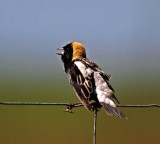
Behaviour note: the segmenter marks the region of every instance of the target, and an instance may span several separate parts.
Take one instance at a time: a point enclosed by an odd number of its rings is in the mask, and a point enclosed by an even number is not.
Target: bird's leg
[[[96,111],[94,110],[98,111],[99,111],[99,110],[102,106],[101,107],[100,103],[94,102],[92,104],[91,102],[92,111]]]
[[[70,103],[67,107],[65,111],[65,112],[74,113],[72,111],[73,107],[83,106],[82,105],[82,103],[81,102],[78,102],[74,103]]]

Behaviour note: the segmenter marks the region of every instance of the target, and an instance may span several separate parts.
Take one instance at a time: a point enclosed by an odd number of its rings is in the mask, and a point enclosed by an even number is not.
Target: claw
[[[76,102],[78,103],[71,103],[67,106],[66,110],[63,110],[66,112],[73,113],[72,109],[74,108],[72,107],[75,107],[80,104],[82,103],[80,102]]]
[[[72,110],[75,105],[76,104],[71,104],[71,103],[67,106],[66,110],[63,111],[67,112],[72,113],[74,112]]]
[[[66,109],[67,110],[63,110],[66,112],[73,113],[72,110],[74,106],[73,104],[69,104]]]
[[[63,111],[66,112],[73,113],[73,111],[72,110],[67,108],[67,109]]]

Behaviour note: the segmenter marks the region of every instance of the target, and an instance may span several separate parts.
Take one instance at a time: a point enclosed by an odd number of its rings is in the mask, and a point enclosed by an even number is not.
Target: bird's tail
[[[107,114],[112,116],[116,116],[122,118],[128,119],[126,115],[119,110],[116,106],[116,105],[111,99],[107,98],[106,98],[104,102],[101,102],[101,105],[104,107]]]

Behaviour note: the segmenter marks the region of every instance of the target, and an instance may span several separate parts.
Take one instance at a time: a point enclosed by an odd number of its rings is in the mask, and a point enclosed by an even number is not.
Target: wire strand
[[[0,102],[0,105],[53,105],[60,106],[58,105],[64,106],[68,106],[72,105],[74,107],[79,107],[83,106],[82,104],[78,103],[74,104],[70,103],[56,102]],[[152,107],[160,107],[160,104],[142,104],[144,105],[140,104],[142,105],[138,104],[139,105],[133,104],[128,104],[124,105],[126,104],[120,105],[122,104],[117,104],[117,107],[130,107],[137,108],[135,107],[139,108]]]

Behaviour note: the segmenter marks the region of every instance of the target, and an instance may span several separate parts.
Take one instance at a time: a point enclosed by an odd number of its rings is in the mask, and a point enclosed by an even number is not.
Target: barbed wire
[[[79,107],[84,106],[80,103],[70,103],[56,102],[0,102],[0,105],[55,105],[60,106],[58,105],[63,106],[68,106],[75,107]],[[130,107],[137,108],[135,107],[139,108],[152,107],[160,107],[160,104],[137,104],[139,105],[135,104],[117,104],[117,107]]]

